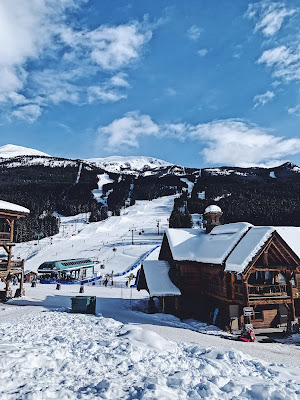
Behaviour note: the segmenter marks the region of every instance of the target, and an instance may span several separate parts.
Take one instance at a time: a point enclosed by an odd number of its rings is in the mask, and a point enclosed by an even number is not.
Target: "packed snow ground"
[[[110,273],[121,273],[135,263],[137,259],[150,250],[161,244],[162,234],[168,226],[168,219],[173,208],[175,196],[167,196],[150,201],[137,201],[135,205],[122,210],[120,216],[113,216],[103,221],[87,224],[89,214],[82,214],[72,217],[61,217],[60,233],[50,238],[19,244],[14,248],[14,258],[25,258],[25,270],[37,271],[38,266],[44,262],[64,259],[85,258],[92,258],[95,262],[96,272],[103,274]],[[128,230],[134,226],[134,245],[132,245],[132,233]],[[158,235],[157,220],[160,219],[160,235]]]
[[[0,366],[1,370],[0,387],[0,399],[10,400],[21,399],[35,400],[40,399],[153,399],[161,400],[188,399],[210,399],[295,400],[300,398],[300,369],[295,367],[299,362],[299,348],[291,345],[231,342],[214,335],[218,330],[202,334],[188,329],[189,320],[186,324],[173,317],[166,315],[149,315],[134,310],[143,300],[144,294],[133,289],[124,288],[85,286],[85,295],[97,295],[97,316],[68,313],[71,304],[70,297],[78,294],[79,285],[63,286],[61,291],[56,291],[54,285],[39,285],[35,288],[25,285],[27,297],[10,301],[0,307]],[[283,359],[288,366],[278,365]]]

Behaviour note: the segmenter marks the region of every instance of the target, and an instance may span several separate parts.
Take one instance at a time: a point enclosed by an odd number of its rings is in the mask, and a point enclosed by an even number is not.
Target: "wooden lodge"
[[[169,276],[181,292],[179,299],[174,297],[172,302],[168,301],[168,307],[176,315],[182,317],[194,317],[217,325],[225,329],[241,327],[244,322],[253,324],[253,328],[266,328],[286,326],[290,329],[297,326],[297,320],[300,315],[300,227],[277,227],[255,226],[248,223],[237,223],[220,225],[221,209],[216,206],[210,206],[206,211],[207,226],[206,231],[198,229],[168,229],[164,236],[160,253],[159,259],[169,263],[170,269]],[[244,307],[252,307],[254,312],[251,317],[244,317]]]
[[[12,250],[15,245],[13,241],[14,227],[15,220],[26,217],[30,211],[24,207],[4,201],[0,200],[0,224],[1,228],[0,237],[0,246],[5,250],[5,257],[1,258],[0,263],[0,278],[3,283],[4,281],[5,286],[4,290],[0,292],[0,300],[5,300],[8,298],[12,297],[12,291],[10,288],[10,282],[17,278],[19,283],[19,287],[14,295],[21,296],[23,293],[24,269],[24,260],[13,260],[12,255]]]

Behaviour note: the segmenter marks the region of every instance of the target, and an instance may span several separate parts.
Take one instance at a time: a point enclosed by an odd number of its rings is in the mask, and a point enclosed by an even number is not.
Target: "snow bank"
[[[243,399],[258,399],[262,400],[275,399],[298,400],[300,393],[300,378],[299,369],[267,364],[235,350],[227,351],[203,347],[192,344],[175,344],[152,332],[137,328],[133,325],[124,325],[112,319],[95,316],[78,315],[65,312],[49,311],[30,316],[18,323],[3,323],[0,328],[1,374],[0,397],[7,400],[24,399],[93,399],[97,398],[112,399],[162,399],[166,400],[183,399],[199,400],[204,399],[216,400]]]
[[[26,208],[19,205],[8,202],[1,200],[0,201],[0,210],[5,211],[10,211],[23,213],[27,214],[30,213],[30,210]]]
[[[130,343],[145,349],[149,348],[159,350],[174,350],[175,344],[163,338],[155,332],[149,331],[136,326],[128,325],[124,325],[120,332],[119,336],[128,339]]]
[[[180,296],[181,294],[180,290],[174,285],[169,276],[170,264],[165,261],[152,260],[148,261],[143,261],[143,268],[145,275],[149,291],[151,297],[156,296]]]

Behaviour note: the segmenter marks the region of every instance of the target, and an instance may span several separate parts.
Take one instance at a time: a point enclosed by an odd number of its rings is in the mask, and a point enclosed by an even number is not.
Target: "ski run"
[[[168,227],[168,219],[173,207],[174,195],[151,201],[137,201],[135,205],[122,210],[121,215],[110,217],[104,221],[88,224],[88,215],[83,214],[73,217],[61,217],[60,232],[53,237],[17,245],[14,250],[14,258],[25,258],[25,269],[35,271],[44,261],[74,258],[90,258],[96,262],[96,275],[115,274],[114,285],[87,284],[84,288],[84,295],[97,297],[96,316],[70,313],[71,297],[79,295],[79,285],[62,285],[61,290],[56,290],[56,285],[45,285],[39,284],[35,287],[25,284],[26,297],[13,299],[0,306],[0,346],[1,358],[0,399],[10,400],[21,399],[33,400],[46,399],[125,399],[172,400],[176,399],[295,400],[300,399],[299,334],[280,343],[246,343],[229,340],[231,336],[217,328],[194,320],[181,320],[169,314],[146,314],[148,294],[126,286],[126,275],[116,276],[132,269],[135,275],[142,259],[157,259],[163,231]]]

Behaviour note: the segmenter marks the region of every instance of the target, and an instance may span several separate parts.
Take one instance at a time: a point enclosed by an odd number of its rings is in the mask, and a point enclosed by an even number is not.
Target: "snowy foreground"
[[[220,331],[203,327],[206,334],[195,331],[189,321],[183,323],[174,317],[166,315],[147,315],[135,309],[143,303],[145,294],[126,288],[85,286],[85,295],[97,295],[97,316],[70,313],[71,297],[79,293],[79,285],[65,286],[57,292],[54,285],[38,285],[35,289],[26,284],[26,297],[9,301],[0,307],[0,367],[1,371],[0,386],[0,399],[28,399],[32,400],[47,399],[93,399],[97,398],[112,399],[216,399],[295,400],[300,398],[300,369],[296,367],[299,363],[299,347],[293,345],[232,342],[220,337]]]

